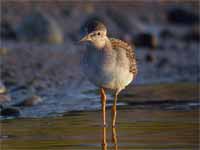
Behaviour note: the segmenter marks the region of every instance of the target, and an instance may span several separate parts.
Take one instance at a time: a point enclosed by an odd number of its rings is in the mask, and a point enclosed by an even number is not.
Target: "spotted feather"
[[[118,39],[112,38],[110,38],[110,39],[113,49],[115,49],[119,47],[125,50],[126,50],[126,55],[129,60],[130,64],[130,68],[129,70],[132,74],[133,72],[134,77],[137,73],[137,70],[136,59],[134,51],[130,45],[125,42]]]

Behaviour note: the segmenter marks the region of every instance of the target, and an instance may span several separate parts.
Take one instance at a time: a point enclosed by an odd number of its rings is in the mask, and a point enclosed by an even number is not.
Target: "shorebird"
[[[84,74],[88,77],[89,81],[96,85],[100,90],[102,110],[102,118],[103,126],[106,126],[106,94],[104,90],[109,89],[114,92],[114,102],[112,108],[112,126],[115,127],[117,109],[116,108],[118,94],[129,84],[131,83],[136,76],[137,72],[137,68],[135,55],[134,51],[130,45],[123,41],[118,39],[112,38],[107,37],[107,28],[102,22],[98,21],[92,21],[86,25],[87,34],[79,41],[88,43],[87,47],[82,59],[81,64]]]

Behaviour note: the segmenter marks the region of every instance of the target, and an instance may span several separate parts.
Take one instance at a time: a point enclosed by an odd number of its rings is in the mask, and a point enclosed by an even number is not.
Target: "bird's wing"
[[[135,75],[137,74],[137,69],[136,60],[135,53],[133,49],[130,45],[125,42],[118,39],[112,38],[110,38],[110,39],[113,49],[116,49],[120,47],[121,48],[125,50],[126,50],[126,55],[129,60],[130,64],[130,68],[129,71]]]

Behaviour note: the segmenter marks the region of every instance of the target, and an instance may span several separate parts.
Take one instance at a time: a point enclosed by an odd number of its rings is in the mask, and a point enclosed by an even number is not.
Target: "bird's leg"
[[[107,138],[106,127],[104,127],[106,126],[102,127],[102,150],[107,150]]]
[[[117,112],[115,111],[117,111],[116,107],[118,94],[120,92],[116,91],[115,93],[113,106],[112,107],[112,127],[115,127],[116,119]]]
[[[106,126],[106,96],[105,92],[103,88],[101,88],[100,91],[101,96],[102,110],[102,114],[103,126]]]
[[[114,144],[115,150],[118,150],[118,144],[117,137],[116,128],[114,127],[112,127],[112,141]]]

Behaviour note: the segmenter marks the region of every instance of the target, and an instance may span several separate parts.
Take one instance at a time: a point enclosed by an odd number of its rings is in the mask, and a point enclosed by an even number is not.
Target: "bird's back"
[[[122,49],[125,50],[126,56],[128,58],[129,62],[129,69],[130,73],[132,73],[134,77],[137,73],[137,67],[135,53],[134,49],[128,44],[125,42],[121,40],[113,38],[109,38],[111,42],[112,48],[117,51],[118,49]]]

